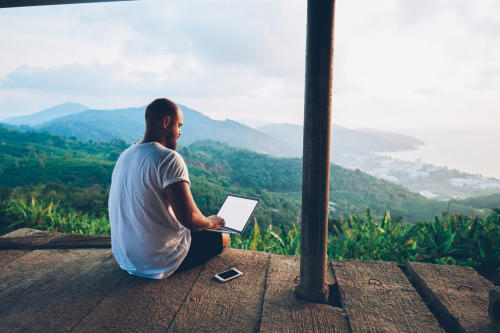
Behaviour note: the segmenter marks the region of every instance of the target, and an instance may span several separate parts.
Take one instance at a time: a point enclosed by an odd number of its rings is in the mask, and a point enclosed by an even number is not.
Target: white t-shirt
[[[188,252],[191,240],[190,231],[177,220],[164,190],[168,185],[180,181],[190,182],[186,165],[180,154],[155,142],[139,144],[134,144],[123,152],[118,159],[113,172],[108,204],[111,229],[112,251],[116,260],[121,268],[132,274],[157,279],[161,279],[169,276],[178,268]]]

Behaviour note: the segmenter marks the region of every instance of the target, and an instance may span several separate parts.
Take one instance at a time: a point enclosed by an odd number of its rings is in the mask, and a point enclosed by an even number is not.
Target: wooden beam
[[[128,1],[133,1],[131,0],[0,0],[0,8],[20,7],[35,6],[54,5],[69,4],[90,3],[105,2]]]
[[[205,265],[199,276],[171,324],[166,332],[258,332],[262,305],[264,298],[266,277],[270,258],[268,253],[231,249],[225,249],[223,253],[209,260]],[[237,267],[243,272],[242,276],[225,283],[217,282],[214,278],[214,274],[224,271],[231,267]]]
[[[415,284],[421,291],[432,310],[440,320],[445,328],[449,331],[454,332],[498,332],[493,322],[491,322],[488,316],[488,310],[489,292],[494,286],[490,281],[479,275],[476,271],[469,267],[442,265],[436,265],[427,263],[411,262],[407,264],[408,272]]]
[[[31,252],[30,250],[0,250],[0,268],[5,265],[17,259],[18,258]]]
[[[105,331],[122,332],[166,332],[169,325],[175,316],[198,277],[202,266],[174,274],[166,279],[158,280],[148,279],[126,274],[124,271],[122,275],[128,275],[117,284],[87,316],[81,320],[72,332],[101,332]]]
[[[308,0],[307,11],[307,33],[304,118],[303,159],[302,208],[301,240],[300,282],[296,289],[297,296],[310,301],[323,302],[328,301],[328,288],[326,284],[328,201],[330,159],[329,155],[333,66],[334,18],[334,0]]]
[[[350,326],[353,333],[360,332],[445,332],[440,326],[434,315],[430,312],[425,303],[396,263],[380,261],[336,260],[332,262],[342,304],[349,319]]]
[[[68,332],[102,300],[128,274],[120,269],[113,258],[109,249],[79,249],[75,250],[39,250],[33,251],[2,267],[0,273],[0,332]]]
[[[299,300],[295,297],[294,288],[299,271],[300,261],[299,257],[277,255],[271,254],[271,258],[266,283],[266,290],[262,310],[261,325],[259,331],[263,333],[270,332],[287,332],[291,333],[295,332],[299,333],[304,332],[340,332],[338,333],[350,332],[346,316],[341,308],[328,305],[309,302]]]
[[[33,249],[84,248],[107,248],[111,247],[111,239],[107,236],[96,236],[76,234],[61,233],[44,231],[26,228],[22,228],[0,237],[0,249],[25,249],[23,250]]]

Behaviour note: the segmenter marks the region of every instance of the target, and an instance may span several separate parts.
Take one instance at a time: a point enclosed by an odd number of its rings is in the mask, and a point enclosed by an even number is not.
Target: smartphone
[[[220,282],[226,282],[235,278],[242,275],[243,273],[240,271],[234,268],[232,268],[228,270],[217,274],[215,274],[214,278]]]

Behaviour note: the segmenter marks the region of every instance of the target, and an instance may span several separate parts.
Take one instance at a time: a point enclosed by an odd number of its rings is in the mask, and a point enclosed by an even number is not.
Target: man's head
[[[175,103],[168,99],[164,98],[160,98],[155,100],[147,106],[145,114],[146,126],[146,132],[151,136],[156,137],[161,141],[159,142],[168,148],[175,150],[177,146],[177,140],[181,134],[181,127],[183,123],[183,115],[181,110]]]

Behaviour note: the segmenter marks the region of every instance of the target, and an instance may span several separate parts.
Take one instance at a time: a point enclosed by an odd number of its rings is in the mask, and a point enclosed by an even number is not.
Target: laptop
[[[221,232],[233,234],[241,234],[247,225],[260,200],[259,198],[250,197],[232,194],[229,194],[225,199],[217,215],[225,219],[225,226],[218,229],[207,229],[208,231]]]

